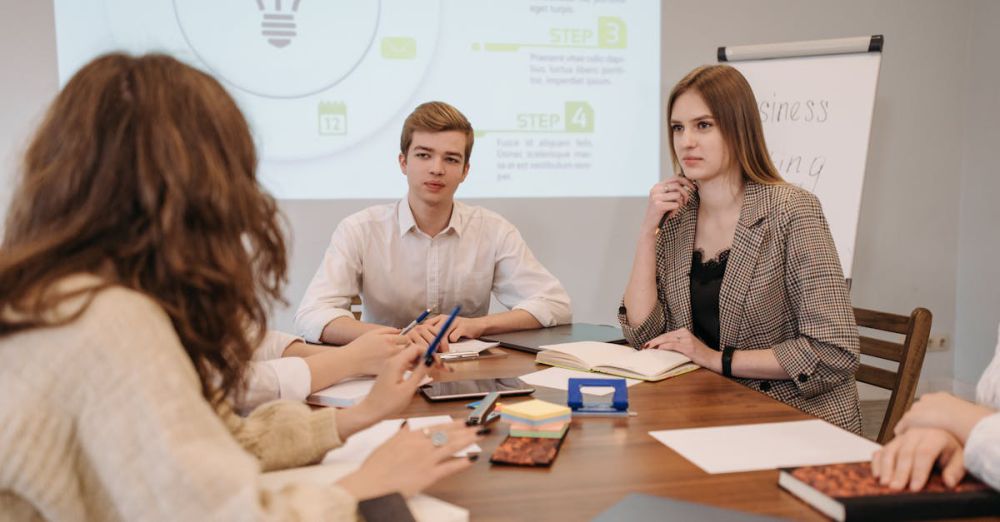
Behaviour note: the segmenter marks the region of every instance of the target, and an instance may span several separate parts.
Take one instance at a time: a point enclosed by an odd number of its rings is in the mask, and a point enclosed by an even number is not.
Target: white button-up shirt
[[[295,318],[296,331],[309,341],[318,342],[325,326],[338,317],[351,315],[350,304],[353,295],[362,297],[362,321],[400,328],[408,324],[426,308],[438,313],[447,313],[457,304],[462,306],[461,316],[480,317],[488,314],[491,293],[507,308],[528,311],[543,327],[568,323],[571,319],[570,298],[560,283],[534,256],[515,227],[501,216],[488,210],[455,202],[449,225],[433,238],[418,229],[406,199],[396,203],[374,206],[347,217],[336,227],[323,260],[306,292]]]
[[[994,413],[978,422],[969,433],[964,452],[965,465],[968,470],[995,489],[1000,489],[1000,413]],[[977,402],[996,410],[1000,410],[1000,327],[998,327],[998,339],[993,359],[984,372],[977,386]]]

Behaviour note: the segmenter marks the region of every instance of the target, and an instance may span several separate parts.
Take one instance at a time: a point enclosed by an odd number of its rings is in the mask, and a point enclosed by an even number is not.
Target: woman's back
[[[244,452],[202,395],[200,382],[165,313],[144,295],[117,286],[101,291],[78,319],[61,327],[34,329],[0,339],[0,494],[0,512],[18,519],[44,518],[50,520],[224,519],[245,520],[264,518],[256,483],[259,465],[252,456]],[[334,509],[332,488],[300,489],[299,494],[328,497],[312,507]],[[60,285],[88,285],[100,282],[94,276],[73,276]],[[331,518],[352,517],[354,506],[349,500],[340,504],[347,513],[325,513]],[[82,301],[68,302],[60,312],[73,311]],[[269,506],[281,512],[281,503]]]

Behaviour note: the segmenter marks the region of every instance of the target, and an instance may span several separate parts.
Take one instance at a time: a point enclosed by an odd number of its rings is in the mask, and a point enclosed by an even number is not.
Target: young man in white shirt
[[[399,165],[408,182],[408,195],[399,202],[371,207],[344,219],[333,233],[329,247],[295,316],[296,331],[308,341],[346,345],[367,331],[384,326],[403,328],[427,308],[436,314],[408,335],[413,342],[430,342],[452,306],[461,305],[462,310],[446,337],[453,342],[463,337],[476,338],[487,334],[565,324],[571,321],[570,299],[558,280],[538,262],[515,227],[495,212],[454,201],[454,194],[468,174],[474,137],[470,123],[456,108],[441,102],[431,102],[419,105],[403,124]],[[363,303],[362,321],[354,319],[349,307],[353,296],[360,296]],[[491,293],[510,311],[489,315]]]

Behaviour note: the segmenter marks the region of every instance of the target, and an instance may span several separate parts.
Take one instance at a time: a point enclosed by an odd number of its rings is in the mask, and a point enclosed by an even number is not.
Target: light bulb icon
[[[268,43],[277,48],[283,48],[290,44],[296,33],[295,15],[300,4],[300,0],[282,2],[282,0],[256,0],[257,5],[262,14],[261,29],[261,34],[266,38]],[[290,8],[283,10],[283,2],[287,8],[290,3]],[[271,9],[264,5],[269,3]]]

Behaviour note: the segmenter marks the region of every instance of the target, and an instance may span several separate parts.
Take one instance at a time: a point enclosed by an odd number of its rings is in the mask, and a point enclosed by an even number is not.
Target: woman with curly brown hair
[[[451,424],[433,439],[420,432],[402,432],[335,486],[296,484],[274,494],[258,490],[259,471],[315,462],[353,433],[407,405],[426,370],[422,364],[407,379],[404,374],[420,351],[413,346],[391,359],[368,398],[355,408],[311,411],[302,404],[278,401],[261,406],[245,419],[233,415],[229,400],[240,395],[253,350],[265,332],[269,303],[280,299],[286,272],[285,246],[274,200],[262,191],[255,177],[257,159],[249,128],[232,99],[214,79],[164,55],[133,57],[117,54],[96,59],[78,72],[54,101],[25,155],[22,181],[12,200],[0,260],[0,510],[17,518],[71,520],[314,518],[328,520],[354,519],[357,501],[396,492],[411,494],[468,465],[449,456],[475,439],[473,431]]]

